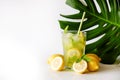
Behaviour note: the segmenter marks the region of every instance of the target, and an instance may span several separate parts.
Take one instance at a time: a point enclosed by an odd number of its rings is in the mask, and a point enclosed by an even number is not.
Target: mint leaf
[[[82,59],[88,62],[91,61],[91,58],[88,57],[84,54],[82,57],[76,60],[76,63],[79,63]]]
[[[69,58],[69,63],[72,63],[76,61],[77,60],[77,56],[74,56]]]
[[[78,63],[83,59],[80,58],[76,60],[76,63]]]
[[[78,63],[83,59],[85,55],[82,56],[82,57],[76,60],[76,63]]]
[[[86,56],[85,56],[82,58],[88,62],[92,61],[90,60],[92,59]]]

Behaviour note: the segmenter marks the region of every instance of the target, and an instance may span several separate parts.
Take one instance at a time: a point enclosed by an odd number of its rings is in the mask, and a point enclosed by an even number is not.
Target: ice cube
[[[73,41],[75,42],[79,42],[80,40],[80,36],[76,34],[76,35],[73,36]]]
[[[63,40],[63,45],[65,49],[69,49],[73,47],[73,44],[71,39],[65,38]]]
[[[68,38],[72,38],[73,36],[73,34],[72,33],[69,33],[65,34],[65,37]]]

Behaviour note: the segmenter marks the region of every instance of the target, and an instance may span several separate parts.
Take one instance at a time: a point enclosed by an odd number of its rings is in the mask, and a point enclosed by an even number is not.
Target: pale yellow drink
[[[85,52],[86,39],[86,35],[85,32],[81,32],[81,30],[78,36],[77,31],[69,31],[65,33],[63,33],[62,37],[63,45],[64,55],[65,67],[68,68],[72,68],[73,63],[82,56]]]

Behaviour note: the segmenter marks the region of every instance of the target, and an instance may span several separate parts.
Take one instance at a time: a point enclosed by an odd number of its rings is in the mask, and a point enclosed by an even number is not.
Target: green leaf
[[[78,63],[83,59],[80,58],[76,60],[76,63]]]
[[[71,57],[70,56],[68,63],[72,63],[76,61],[77,59],[77,57],[75,56]]]
[[[82,59],[88,62],[92,60],[84,54],[83,56],[82,54],[82,57],[76,60],[76,63],[79,63]]]
[[[85,54],[83,55],[82,56],[82,57],[76,60],[76,63],[78,63],[84,58]]]
[[[85,56],[82,58],[88,62],[92,61],[90,60],[92,59],[86,56]]]
[[[70,19],[80,19],[82,17],[82,13],[85,12],[86,12],[86,16],[85,17],[87,20],[83,22],[82,30],[86,30],[87,34],[87,41],[92,40],[100,36],[103,36],[100,39],[90,44],[86,45],[86,53],[90,52],[94,52],[95,53],[100,57],[101,57],[102,61],[100,62],[104,63],[111,64],[115,62],[117,58],[120,54],[120,0],[108,0],[108,3],[107,0],[96,0],[96,2],[95,4],[95,0],[85,0],[87,6],[83,5],[79,0],[66,0],[66,4],[75,9],[79,11],[79,13],[77,13],[69,15],[63,15],[63,14],[60,16]],[[66,26],[69,25],[69,29],[67,30],[78,30],[80,22],[76,22],[68,21],[59,20],[60,25],[61,29],[65,29]],[[98,11],[96,6],[97,4],[100,9],[101,12]],[[97,25],[97,28],[89,29],[91,28]],[[81,59],[77,60],[80,61],[80,60]]]

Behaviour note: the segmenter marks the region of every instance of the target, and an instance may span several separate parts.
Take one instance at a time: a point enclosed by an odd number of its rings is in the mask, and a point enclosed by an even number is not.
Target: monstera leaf
[[[111,64],[115,62],[117,58],[120,54],[120,4],[120,0],[84,0],[86,4],[83,4],[82,0],[67,0],[66,3],[66,4],[79,11],[80,12],[70,15],[60,15],[64,17],[64,18],[73,19],[81,19],[83,12],[86,12],[85,18],[87,19],[83,22],[82,30],[86,30],[87,34],[87,41],[92,40],[100,36],[99,40],[96,41],[87,45],[86,46],[86,53],[90,52],[94,52],[95,53],[99,56],[101,57],[102,61],[101,61],[102,63]],[[78,29],[80,22],[71,21],[59,20],[60,25],[61,29],[65,29],[66,26],[69,25],[69,30],[78,30]],[[93,28],[92,28],[93,26],[97,26]]]

